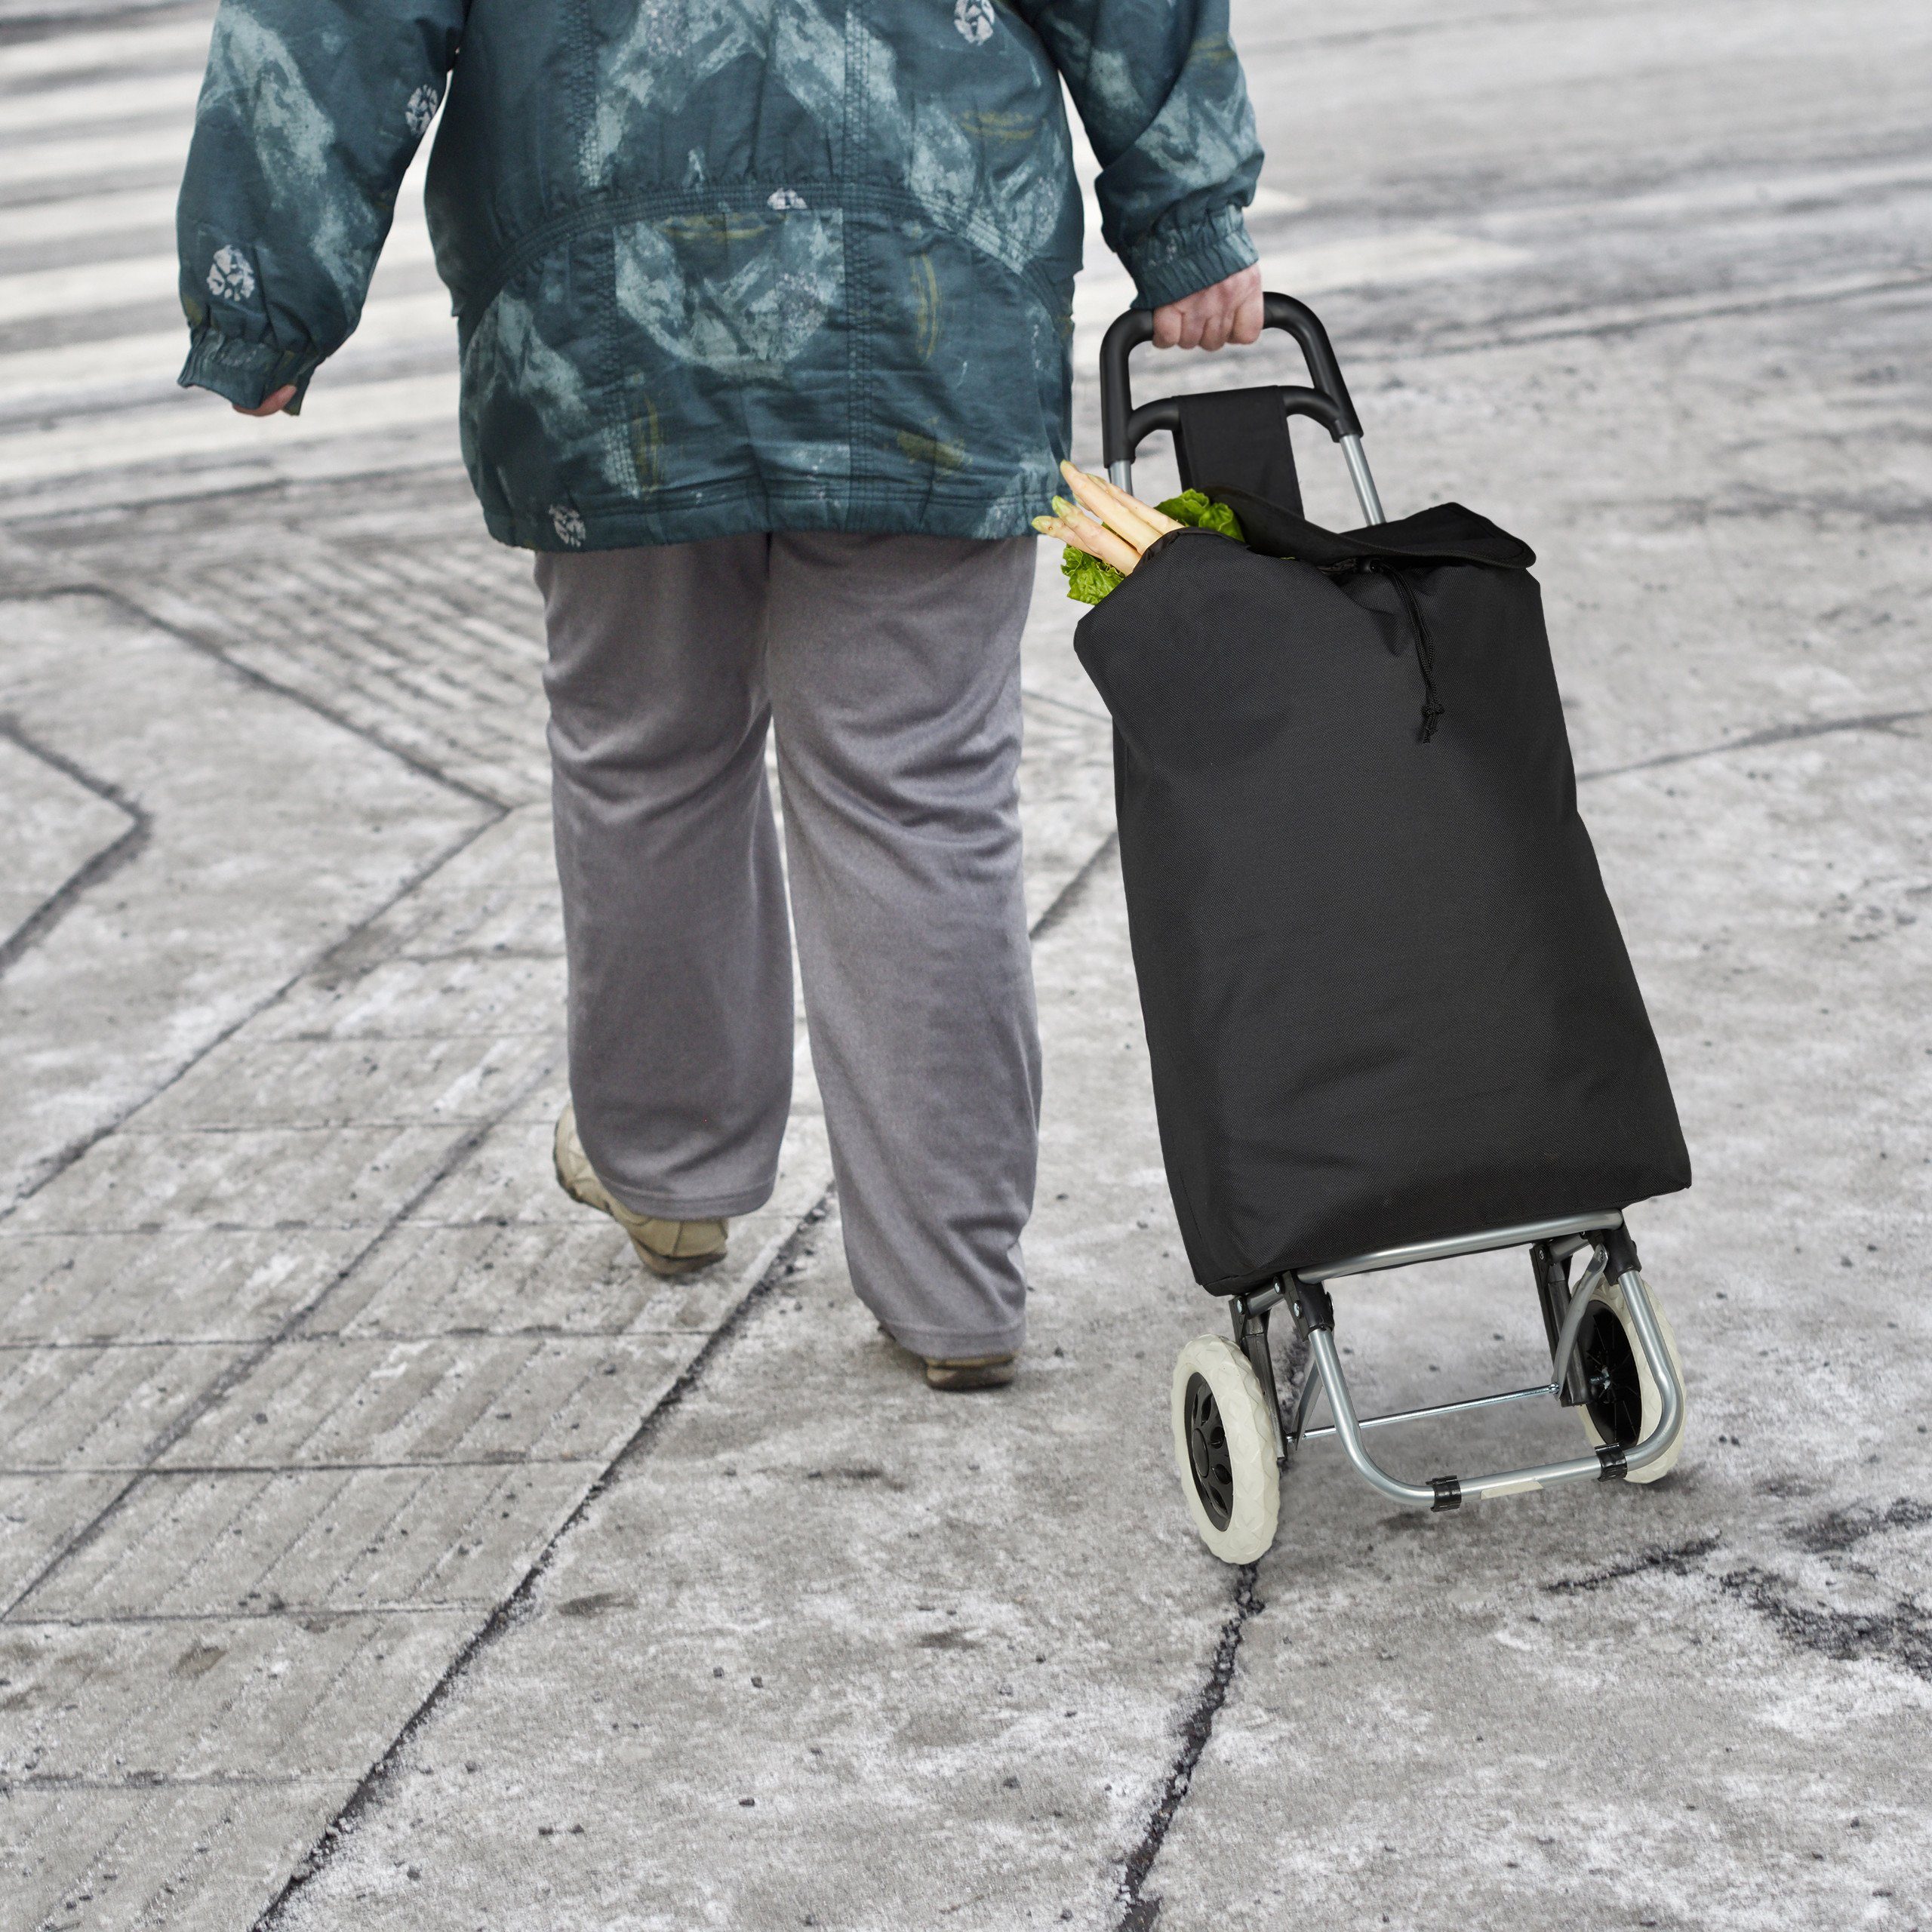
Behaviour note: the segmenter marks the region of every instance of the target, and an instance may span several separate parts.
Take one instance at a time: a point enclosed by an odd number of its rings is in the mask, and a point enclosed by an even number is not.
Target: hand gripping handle
[[[1362,430],[1327,331],[1312,309],[1294,298],[1272,291],[1264,295],[1264,326],[1284,330],[1296,338],[1308,368],[1312,386],[1281,386],[1279,391],[1286,414],[1305,415],[1320,423],[1342,444],[1365,516],[1373,524],[1385,520],[1361,448]],[[1129,361],[1133,349],[1152,339],[1154,317],[1148,309],[1129,309],[1115,319],[1103,338],[1100,358],[1103,457],[1110,477],[1121,488],[1140,443],[1155,430],[1174,430],[1179,419],[1177,399],[1167,396],[1135,408],[1131,396]]]

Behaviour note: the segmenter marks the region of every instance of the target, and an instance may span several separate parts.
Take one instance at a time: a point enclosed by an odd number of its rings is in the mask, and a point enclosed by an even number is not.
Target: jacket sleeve
[[[1263,160],[1240,63],[1229,35],[1229,0],[1013,0],[1063,74],[1102,168],[1096,183],[1105,240],[1134,275],[1142,306],[1153,308],[1211,285],[1257,260],[1241,214],[1254,195]]]
[[[287,383],[297,385],[296,410],[314,370],[355,328],[402,177],[438,107],[456,54],[469,0],[221,0],[177,211],[181,295],[192,340],[180,384],[206,388],[248,408]]]

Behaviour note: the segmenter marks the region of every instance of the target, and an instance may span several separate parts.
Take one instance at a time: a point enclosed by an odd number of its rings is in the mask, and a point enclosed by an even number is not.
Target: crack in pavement
[[[221,645],[183,626],[158,616],[111,582],[69,582],[8,593],[11,601],[45,602],[79,598],[96,600],[116,607],[125,617],[162,633],[217,663],[250,687],[291,703],[388,755],[418,775],[503,817],[527,801],[502,798],[453,774],[414,751],[360,723],[315,696],[272,677],[239,660]]]
[[[1932,1682],[1932,1609],[1909,1592],[1900,1592],[1887,1610],[1841,1611],[1802,1603],[1789,1580],[1755,1564],[1726,1572],[1717,1582],[1723,1592],[1749,1605],[1795,1647],[1839,1662],[1875,1662],[1890,1665]],[[1830,1510],[1788,1533],[1792,1546],[1805,1554],[1829,1558],[1849,1551],[1875,1536],[1932,1525],[1932,1503],[1901,1497],[1883,1508],[1862,1503]],[[1875,1574],[1860,1565],[1852,1565],[1863,1576]]]
[[[1577,1577],[1561,1579],[1542,1586],[1546,1594],[1561,1595],[1592,1592],[1614,1583],[1646,1574],[1660,1573],[1683,1575],[1690,1574],[1700,1560],[1718,1549],[1721,1539],[1712,1534],[1694,1538],[1679,1544],[1651,1548],[1623,1561]]]
[[[484,815],[398,884],[395,889],[347,931],[333,939],[293,974],[207,1041],[152,1090],[43,1158],[14,1197],[0,1205],[0,1223],[102,1142],[126,1126],[141,1110],[174,1087],[249,1023],[282,999],[305,979],[326,973],[331,962],[373,931],[383,918],[508,816],[515,808],[396,747],[316,701],[236,662],[217,647],[155,617],[128,595],[103,585],[66,585],[9,594],[9,601],[38,601],[87,597],[112,605],[134,622],[151,627],[223,666],[253,688],[291,701],[398,760],[410,770],[481,807]],[[117,795],[101,794],[133,811]],[[77,768],[72,775],[94,787]]]
[[[1182,1718],[1180,1747],[1140,1840],[1128,1853],[1116,1900],[1120,1908],[1114,1932],[1151,1932],[1162,1906],[1159,1895],[1147,1896],[1143,1887],[1177,1814],[1189,1795],[1192,1776],[1211,1735],[1214,1722],[1229,1693],[1242,1637],[1248,1623],[1266,1607],[1255,1594],[1257,1565],[1250,1563],[1237,1571],[1232,1611],[1223,1625],[1206,1681]]]
[[[1869,713],[1841,718],[1801,721],[1790,724],[1770,727],[1711,746],[1666,753],[1616,767],[1598,768],[1577,774],[1579,785],[1744,751],[1760,749],[1847,732],[1872,732],[1889,735],[1900,725],[1932,718],[1932,706],[1890,712]]]
[[[1909,1591],[1899,1593],[1887,1609],[1857,1611],[1823,1607],[1800,1601],[1792,1582],[1758,1564],[1747,1564],[1713,1577],[1701,1563],[1721,1546],[1720,1537],[1706,1534],[1674,1545],[1655,1547],[1588,1574],[1545,1583],[1543,1590],[1554,1595],[1589,1592],[1633,1577],[1649,1574],[1696,1575],[1755,1612],[1792,1647],[1837,1662],[1885,1663],[1932,1682],[1932,1609]],[[1901,1497],[1884,1507],[1860,1504],[1837,1509],[1785,1532],[1793,1549],[1829,1559],[1877,1535],[1932,1525],[1932,1503]]]
[[[1112,831],[1066,882],[1029,931],[1029,940],[1035,943],[1062,922],[1081,903],[1095,877],[1116,858],[1118,848],[1118,832]]]
[[[1920,1527],[1932,1523],[1932,1503],[1902,1497],[1882,1510],[1864,1504],[1834,1509],[1801,1527],[1792,1538],[1796,1547],[1810,1554],[1828,1555],[1847,1550],[1871,1536],[1891,1530]]]
[[[1159,1895],[1146,1896],[1145,1884],[1174,1820],[1191,1790],[1192,1777],[1211,1737],[1214,1724],[1229,1694],[1246,1625],[1266,1606],[1254,1594],[1258,1566],[1251,1564],[1237,1572],[1234,1611],[1223,1626],[1207,1678],[1180,1723],[1180,1745],[1170,1767],[1161,1792],[1139,1840],[1122,1861],[1123,1876],[1115,1897],[1121,1910],[1114,1932],[1148,1932],[1157,1921],[1161,1903]],[[1307,1340],[1297,1332],[1290,1342],[1278,1377],[1278,1400],[1284,1435],[1288,1434],[1311,1355]]]
[[[1786,1580],[1754,1565],[1727,1573],[1719,1581],[1721,1589],[1757,1611],[1793,1647],[1839,1662],[1872,1661],[1890,1664],[1932,1683],[1932,1610],[1909,1594],[1897,1598],[1889,1611],[1847,1611],[1814,1607],[1795,1601]]]

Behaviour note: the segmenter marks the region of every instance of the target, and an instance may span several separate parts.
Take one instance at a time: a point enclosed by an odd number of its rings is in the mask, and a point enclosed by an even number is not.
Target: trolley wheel
[[[1275,1538],[1278,1517],[1280,1480],[1269,1420],[1259,1379],[1245,1355],[1220,1336],[1203,1335],[1183,1347],[1176,1363],[1172,1383],[1171,1414],[1177,1463],[1191,1513],[1200,1536],[1212,1554],[1232,1565],[1252,1562],[1266,1552]]]
[[[1632,1446],[1651,1432],[1662,1412],[1660,1393],[1644,1356],[1620,1284],[1607,1278],[1596,1286],[1579,1331],[1577,1347],[1587,1394],[1578,1411],[1586,1433],[1595,1444]],[[1670,1472],[1678,1462],[1685,1436],[1681,1424],[1677,1438],[1660,1457],[1626,1478],[1632,1483],[1653,1483]],[[1682,1368],[1674,1333],[1654,1287],[1648,1294],[1670,1361],[1682,1387]]]

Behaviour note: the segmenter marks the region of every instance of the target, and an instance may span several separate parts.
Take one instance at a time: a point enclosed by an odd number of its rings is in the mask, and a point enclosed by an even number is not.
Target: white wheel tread
[[[1622,1327],[1635,1360],[1641,1398],[1640,1439],[1654,1428],[1662,1410],[1661,1395],[1645,1360],[1620,1283],[1607,1278],[1592,1292],[1592,1300],[1601,1302]],[[1631,1472],[1625,1479],[1635,1484],[1652,1484],[1669,1473],[1679,1460],[1686,1433],[1681,1420],[1678,1437],[1663,1455],[1640,1470]],[[1646,1281],[1648,1298],[1681,1389],[1684,1381],[1681,1363],[1673,1331],[1654,1288]],[[1585,1406],[1577,1410],[1590,1441],[1601,1447],[1609,1443]]]
[[[1177,1463],[1186,1497],[1198,1534],[1214,1555],[1232,1565],[1252,1562],[1266,1552],[1274,1540],[1278,1521],[1280,1473],[1275,1457],[1273,1432],[1258,1377],[1246,1357],[1223,1337],[1204,1334],[1186,1345],[1176,1362],[1171,1389],[1171,1413]],[[1189,1451],[1185,1394],[1193,1377],[1201,1375],[1212,1391],[1226,1437],[1233,1486],[1232,1504],[1226,1526],[1217,1529],[1196,1491]]]

